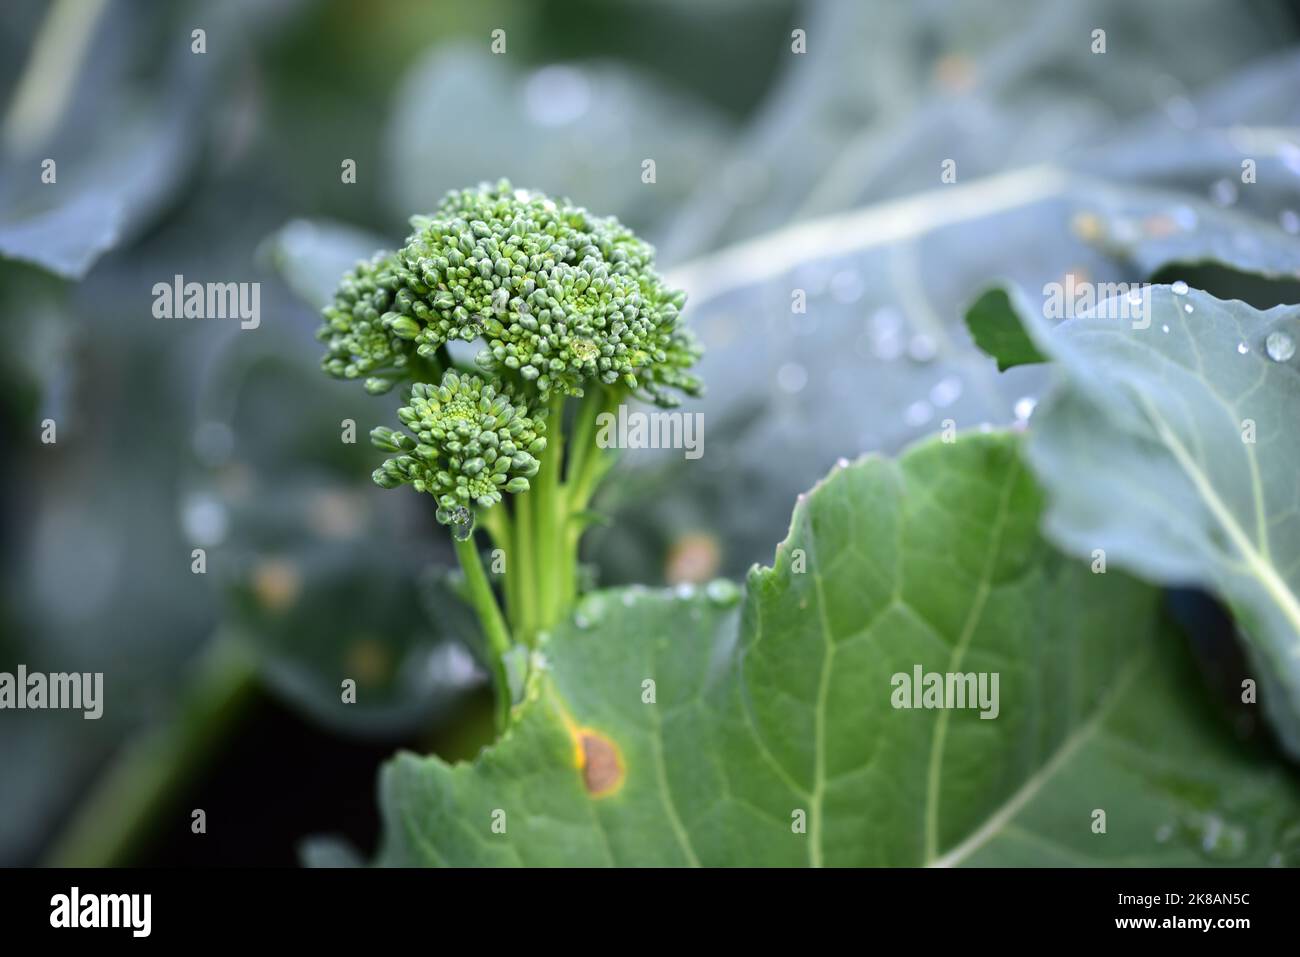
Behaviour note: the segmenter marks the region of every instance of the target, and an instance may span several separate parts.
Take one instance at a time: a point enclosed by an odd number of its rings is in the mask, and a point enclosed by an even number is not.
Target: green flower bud
[[[486,509],[501,501],[503,491],[527,491],[527,477],[536,474],[539,464],[533,454],[517,451],[517,443],[526,443],[528,448],[540,453],[545,447],[543,418],[534,414],[509,388],[503,390],[475,375],[460,374],[449,370],[437,386],[420,383],[413,384],[408,405],[398,411],[398,418],[419,440],[405,433],[381,427],[371,431],[372,442],[382,449],[400,453],[374,472],[375,483],[390,489],[404,483],[433,495],[439,504],[439,521],[451,525],[464,524],[461,510],[471,505]]]
[[[654,250],[615,219],[595,216],[579,206],[502,183],[448,193],[435,213],[410,219],[413,231],[402,248],[360,264],[343,279],[317,333],[328,351],[321,364],[327,373],[344,379],[375,375],[367,383],[411,376],[412,356],[433,357],[447,342],[484,340],[475,365],[502,382],[522,377],[543,401],[552,393],[581,396],[586,382],[625,383],[645,399],[667,405],[676,393],[699,394],[700,382],[687,372],[699,359],[701,349],[679,320],[685,294],[667,287],[654,268]]]

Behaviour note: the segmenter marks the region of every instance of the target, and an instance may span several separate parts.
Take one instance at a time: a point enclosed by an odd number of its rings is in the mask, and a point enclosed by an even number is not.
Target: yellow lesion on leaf
[[[585,790],[593,798],[609,797],[619,791],[626,776],[626,770],[622,754],[616,743],[606,735],[592,728],[580,726],[565,713],[564,720],[574,747],[573,758],[575,768],[581,773]]]

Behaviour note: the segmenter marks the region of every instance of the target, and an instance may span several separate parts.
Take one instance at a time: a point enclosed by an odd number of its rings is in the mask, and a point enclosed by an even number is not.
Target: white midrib
[[[667,278],[674,286],[685,289],[695,307],[725,292],[779,276],[796,266],[825,256],[879,247],[922,236],[938,228],[1030,205],[1062,192],[1071,180],[1063,169],[1047,165],[1035,165],[962,184],[955,184],[842,213],[815,218],[764,234],[692,260],[669,271]]]
[[[1023,785],[978,828],[965,840],[941,857],[929,862],[926,866],[944,868],[957,866],[999,834],[1059,771],[1088,739],[1095,733],[1149,657],[1150,645],[1134,657],[1114,686],[1108,698],[1100,704],[1091,718],[1072,732],[1063,742],[1051,759],[1025,781]]]
[[[825,714],[835,648],[826,617],[824,592],[822,585],[820,567],[816,564],[817,554],[813,549],[813,580],[817,595],[819,619],[825,647],[814,714],[814,780],[810,798],[809,820],[810,862],[811,867],[821,867],[823,863],[821,827],[826,776],[825,763]]]
[[[989,549],[977,588],[960,635],[951,653],[947,672],[959,672],[967,649],[983,612],[991,586],[992,572],[1002,545],[1002,534],[1006,522],[1011,490],[1019,473],[1019,467],[1009,469],[1000,497],[998,509],[992,529]],[[942,781],[942,766],[948,723],[949,711],[944,709],[937,715],[932,738],[927,776],[926,799],[924,822],[925,860],[929,862],[934,859],[938,851],[939,807],[939,793]]]
[[[650,737],[655,759],[656,771],[664,803],[665,810],[679,846],[691,867],[697,868],[701,866],[688,833],[678,812],[668,779],[662,744],[662,721],[656,708],[654,712],[656,731]]]
[[[1165,420],[1145,396],[1138,396],[1160,436],[1190,480],[1211,513],[1230,539],[1253,576],[1258,580],[1286,618],[1297,640],[1291,651],[1293,657],[1300,657],[1300,600],[1280,576],[1270,560],[1256,548],[1255,544],[1245,533],[1203,472]]]

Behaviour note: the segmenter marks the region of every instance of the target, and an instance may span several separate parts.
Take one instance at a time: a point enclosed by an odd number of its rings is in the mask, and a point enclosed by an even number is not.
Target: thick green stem
[[[606,390],[598,386],[593,386],[587,392],[581,401],[570,441],[570,456],[565,475],[565,487],[571,488],[575,477],[583,471],[585,460],[597,451],[596,445],[597,420],[606,403]]]
[[[515,512],[515,530],[514,551],[507,556],[508,568],[507,577],[513,577],[518,608],[512,612],[514,624],[523,641],[530,646],[534,643],[537,629],[539,589],[534,542],[535,535],[534,506],[536,492],[532,490],[514,496]]]
[[[582,533],[588,523],[582,515],[597,485],[613,463],[614,453],[599,448],[596,441],[601,413],[615,410],[628,393],[622,388],[591,387],[579,403],[570,434],[564,432],[565,399],[556,395],[547,406],[547,446],[530,491],[513,496],[514,519],[504,524],[514,535],[489,524],[489,530],[498,541],[509,541],[506,581],[507,606],[516,637],[531,647],[538,633],[554,626],[569,612],[577,598],[577,552]]]
[[[509,565],[511,554],[514,549],[513,530],[510,516],[505,506],[485,509],[480,517],[481,524],[487,531],[494,547],[501,549],[506,558],[506,562],[502,569],[503,575],[502,581],[506,602],[506,617],[511,622],[516,622],[519,613],[517,587],[518,576],[509,573]]]
[[[498,730],[503,729],[508,721],[511,698],[505,662],[505,657],[511,645],[510,633],[482,565],[472,533],[463,540],[453,534],[456,553],[465,576],[471,602],[477,614],[485,637],[496,697],[496,710]]]
[[[623,394],[620,390],[594,386],[585,394],[579,409],[570,443],[571,448],[561,504],[564,517],[560,563],[562,571],[561,592],[563,607],[570,607],[577,599],[578,544],[587,523],[581,514],[587,507],[596,481],[607,469],[611,455],[597,445],[600,415],[616,407]]]
[[[563,576],[562,567],[564,553],[562,528],[564,507],[561,478],[565,444],[563,433],[564,398],[556,395],[550,402],[547,423],[547,447],[532,492],[537,500],[534,551],[538,593],[538,628],[543,629],[554,627],[565,608],[564,597],[561,592]]]
[[[252,653],[235,638],[219,635],[201,659],[199,670],[184,697],[178,714],[168,723],[145,731],[121,749],[49,850],[46,863],[52,866],[104,867],[128,864],[156,828],[156,817],[168,812],[186,785],[201,768],[239,718],[257,685],[257,673]]]

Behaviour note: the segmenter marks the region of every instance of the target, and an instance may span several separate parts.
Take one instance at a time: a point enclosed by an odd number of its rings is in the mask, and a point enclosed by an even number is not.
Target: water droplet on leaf
[[[929,403],[923,400],[919,400],[909,405],[904,412],[904,423],[911,427],[921,427],[931,419],[933,411]]]
[[[1200,852],[1207,858],[1214,861],[1229,861],[1241,858],[1246,852],[1248,845],[1247,833],[1244,827],[1230,822],[1217,813],[1205,813],[1190,817],[1184,822],[1183,835],[1195,842]]]
[[[791,394],[799,393],[806,385],[808,378],[807,372],[803,366],[797,363],[785,363],[777,370],[777,385],[784,391]]]
[[[735,604],[740,599],[740,590],[734,583],[726,579],[715,579],[706,586],[706,594],[711,603],[720,607],[728,607]]]
[[[933,337],[925,334],[919,334],[912,337],[908,345],[908,354],[911,359],[918,362],[928,362],[934,359],[938,350],[937,345]]]
[[[948,376],[941,380],[932,387],[929,397],[933,405],[939,408],[943,408],[949,406],[959,398],[963,390],[962,380],[956,376]]]
[[[587,596],[581,601],[574,620],[579,630],[585,630],[601,622],[605,615],[606,609],[606,598],[600,594],[592,594]]]
[[[1267,336],[1265,345],[1268,356],[1273,360],[1279,362],[1289,361],[1295,355],[1296,349],[1295,339],[1288,333],[1280,330],[1275,330]]]
[[[1217,205],[1224,207],[1233,205],[1237,199],[1237,188],[1231,180],[1225,178],[1218,180],[1212,185],[1210,194],[1213,202]]]

